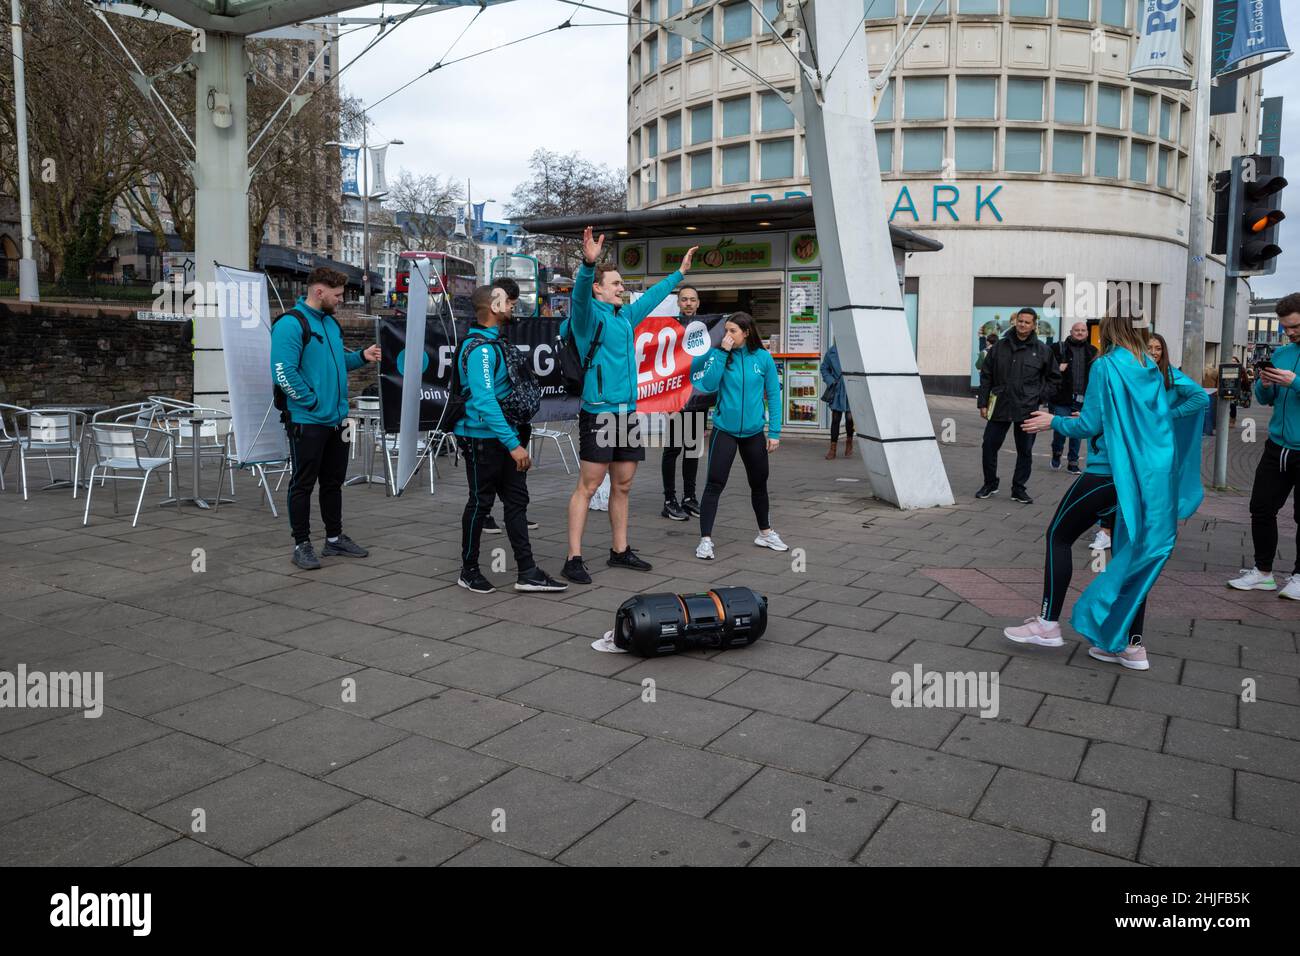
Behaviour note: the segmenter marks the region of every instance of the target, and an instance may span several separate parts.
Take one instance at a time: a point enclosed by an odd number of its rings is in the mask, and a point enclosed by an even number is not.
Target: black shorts
[[[642,432],[643,428],[635,412],[625,414],[611,413],[593,414],[582,408],[579,413],[579,460],[595,463],[606,463],[627,461],[638,462],[645,460],[645,440]]]

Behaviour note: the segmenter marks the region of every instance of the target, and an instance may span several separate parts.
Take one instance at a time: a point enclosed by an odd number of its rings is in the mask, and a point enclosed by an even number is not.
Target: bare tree
[[[403,168],[392,183],[384,204],[386,209],[405,219],[402,238],[403,248],[430,251],[445,251],[447,244],[447,221],[454,218],[458,204],[464,201],[465,196],[462,184],[450,177],[443,179],[435,174],[415,175]]]
[[[582,158],[578,153],[563,154],[539,148],[530,158],[531,177],[514,189],[506,214],[514,221],[622,211],[626,209],[626,182],[624,170],[596,164]],[[581,244],[577,239],[535,235],[530,238],[529,249],[548,253],[553,263],[567,267],[576,262]]]

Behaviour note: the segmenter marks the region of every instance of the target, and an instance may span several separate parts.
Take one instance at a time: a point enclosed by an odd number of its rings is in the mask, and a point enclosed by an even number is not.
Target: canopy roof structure
[[[149,0],[149,6],[188,24],[209,31],[245,36],[369,5],[364,3],[335,0]],[[415,7],[421,15],[455,7],[491,5],[509,0],[440,0],[434,3],[418,3],[414,0],[398,0],[393,5],[399,7]]]

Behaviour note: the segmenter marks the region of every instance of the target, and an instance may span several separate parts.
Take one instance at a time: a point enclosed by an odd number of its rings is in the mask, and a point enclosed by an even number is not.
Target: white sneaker
[[[774,530],[770,529],[768,531],[762,532],[755,538],[755,544],[759,546],[766,547],[776,551],[781,552],[789,550],[788,546],[783,542]]]
[[[1112,545],[1111,536],[1103,529],[1097,532],[1090,546],[1090,551],[1103,551],[1111,548]]]
[[[1288,582],[1279,592],[1278,597],[1300,601],[1300,574],[1296,575],[1292,575]]]
[[[700,540],[695,552],[695,556],[699,559],[706,560],[710,560],[714,559],[714,548],[711,538],[705,537]]]
[[[1227,582],[1228,586],[1240,590],[1254,590],[1254,589],[1271,591],[1277,589],[1276,582],[1272,573],[1259,571],[1256,567],[1248,570],[1242,569],[1240,576]]]

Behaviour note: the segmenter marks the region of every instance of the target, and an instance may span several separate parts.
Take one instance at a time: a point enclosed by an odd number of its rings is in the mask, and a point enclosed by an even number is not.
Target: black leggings
[[[854,434],[854,421],[851,411],[844,411],[832,410],[831,417],[831,433],[830,437],[832,443],[837,443],[839,435],[841,422],[842,417],[846,420],[846,430],[847,440],[851,442]]]
[[[1072,545],[1099,520],[1108,520],[1113,528],[1113,517],[1117,507],[1116,489],[1111,476],[1084,472],[1069,488],[1061,501],[1049,527],[1041,615],[1044,620],[1055,621],[1059,619],[1072,576]],[[1138,608],[1130,629],[1130,643],[1139,643],[1144,624],[1146,600]]]
[[[1295,490],[1300,478],[1300,452],[1284,449],[1270,439],[1266,443],[1255,473],[1250,502],[1250,508],[1256,568],[1271,574],[1278,547],[1278,534],[1277,515]],[[1298,526],[1295,572],[1300,575],[1300,526]],[[1295,514],[1300,522],[1300,493],[1294,500]]]
[[[768,470],[767,437],[762,431],[750,436],[738,438],[715,427],[710,445],[706,487],[701,504],[700,526],[702,538],[711,536],[720,496],[726,484],[735,457],[738,450],[744,464],[751,492],[751,501],[760,531],[769,528],[769,501],[767,489]]]
[[[682,455],[683,498],[696,498],[696,483],[700,459],[703,455],[701,448],[707,424],[707,412],[688,412],[680,412],[680,417],[675,422],[670,419],[669,430],[662,457],[662,476],[665,499],[676,499],[675,470],[678,457]]]

